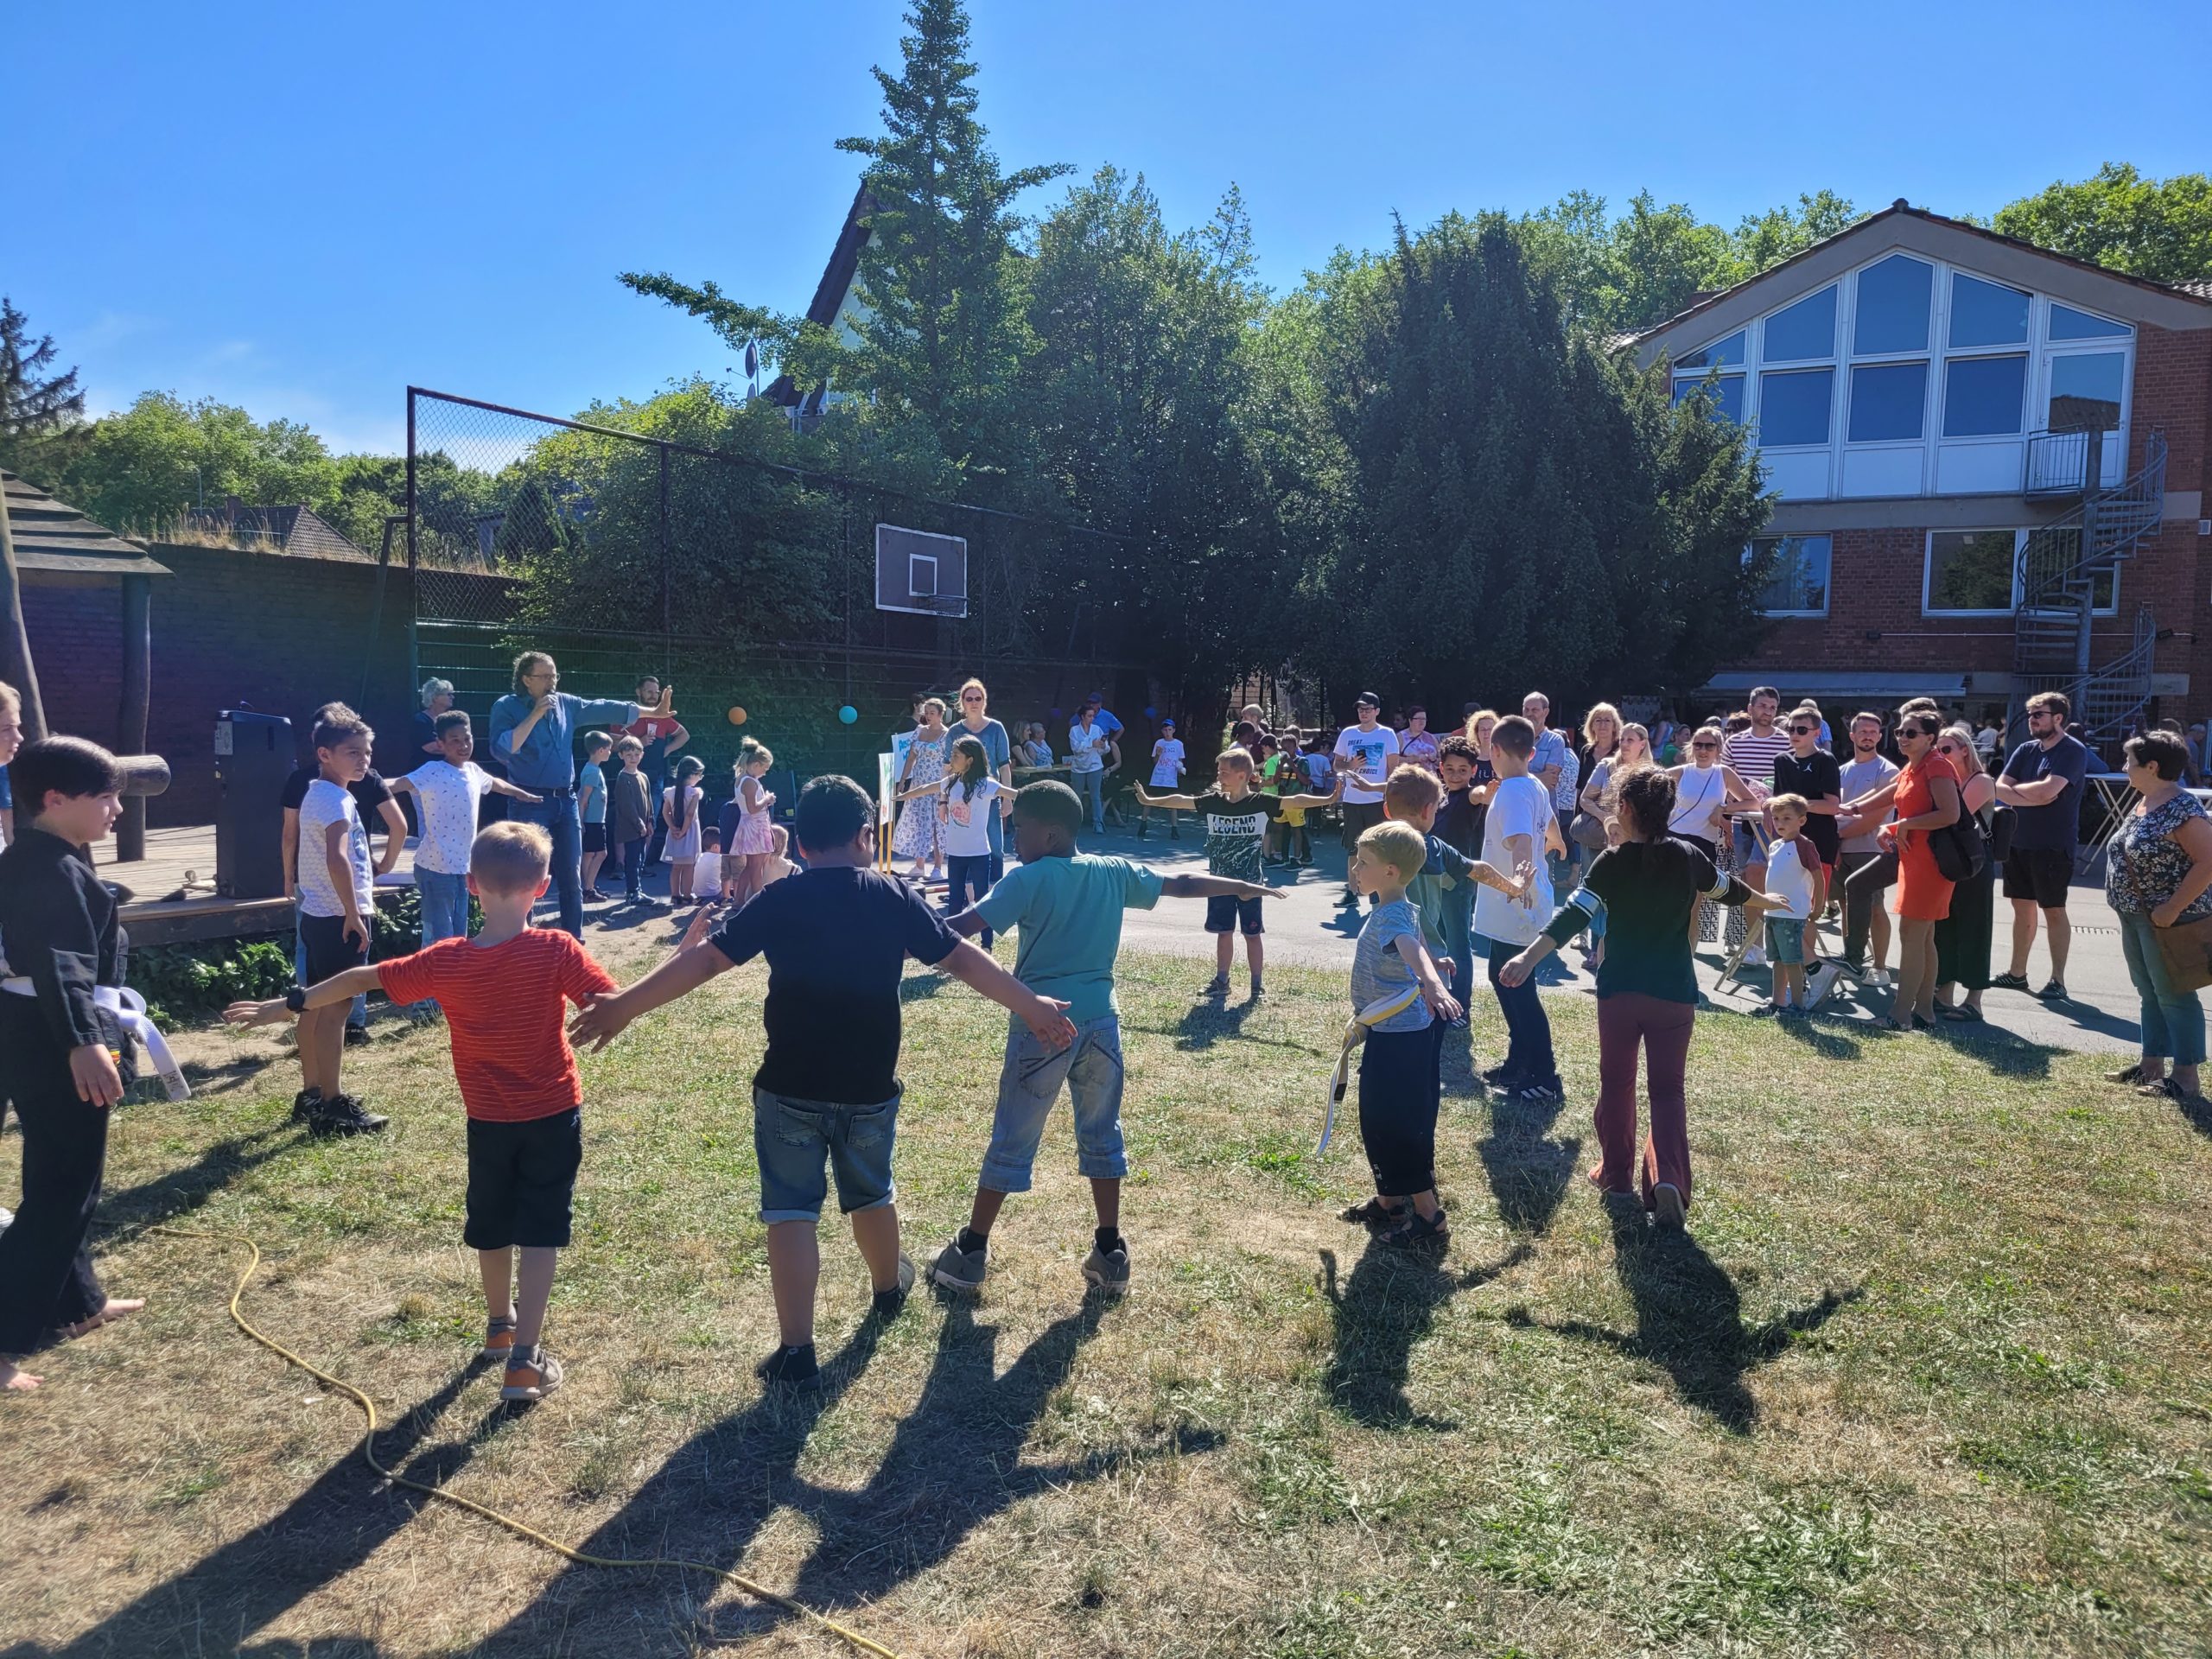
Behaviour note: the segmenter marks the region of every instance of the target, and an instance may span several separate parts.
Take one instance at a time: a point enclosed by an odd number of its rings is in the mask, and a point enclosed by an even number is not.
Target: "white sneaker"
[[[0,1231],[3,1231],[13,1224],[15,1217],[13,1211],[0,1206]]]
[[[1878,967],[1870,970],[1864,982],[1870,987],[1879,988],[1891,988],[1894,983],[1894,977],[1889,970]]]
[[[1747,948],[1743,959],[1743,965],[1746,967],[1757,967],[1767,965],[1763,948],[1758,944],[1752,944]]]
[[[1811,976],[1808,983],[1808,1007],[1817,1006],[1825,1000],[1841,976],[1842,969],[1840,963],[1830,961],[1822,963]]]

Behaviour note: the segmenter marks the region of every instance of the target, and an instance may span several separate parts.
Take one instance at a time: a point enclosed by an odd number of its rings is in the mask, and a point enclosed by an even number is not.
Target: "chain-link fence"
[[[639,674],[651,671],[677,688],[677,704],[702,760],[724,764],[749,734],[804,771],[846,770],[865,778],[891,732],[907,728],[916,694],[948,691],[971,671],[992,682],[993,712],[1008,721],[1058,717],[1096,688],[1141,705],[1148,696],[1142,673],[1111,652],[1116,538],[1058,522],[932,499],[670,438],[550,417],[417,389],[409,389],[407,556],[413,581],[417,668],[455,682],[459,706],[480,712],[508,689],[512,658],[526,647],[552,652],[567,685],[587,696],[627,696]],[[706,427],[746,417],[718,404],[690,411]],[[891,531],[879,569],[879,526]]]

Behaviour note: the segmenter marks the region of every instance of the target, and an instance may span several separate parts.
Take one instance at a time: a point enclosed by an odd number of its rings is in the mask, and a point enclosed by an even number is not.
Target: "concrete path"
[[[2073,1001],[2052,1007],[2026,994],[1993,990],[1985,995],[1986,1026],[1953,1027],[1991,1041],[2008,1041],[2076,1051],[2133,1052],[2139,1041],[2138,1001],[2124,964],[2117,926],[2099,885],[2077,883],[2068,907],[2075,925],[2068,982]],[[1332,839],[1314,849],[1320,869],[1294,873],[1268,870],[1268,880],[1286,890],[1284,898],[1268,902],[1266,943],[1268,960],[1348,970],[1358,925],[1355,912],[1337,903],[1343,891],[1344,854]],[[1123,938],[1143,948],[1211,961],[1215,943],[1203,930],[1203,903],[1165,900],[1153,912],[1128,913]],[[1156,828],[1147,840],[1118,830],[1083,839],[1084,849],[1136,858],[1167,872],[1204,873],[1203,839],[1188,833],[1176,842]],[[1770,995],[1766,970],[1751,969],[1727,994],[1715,988],[1726,957],[1718,946],[1705,945],[1696,957],[1700,982],[1719,1004],[1749,1012]],[[1888,1008],[1885,991],[1859,992],[1846,980],[1822,1007],[1826,1014],[1845,1020],[1870,1020]],[[1570,970],[1546,988],[1556,995],[1592,995],[1595,981],[1582,968],[1582,953],[1572,947],[1553,958]],[[1999,897],[1993,958],[2001,972],[2010,951],[2011,907]],[[2037,985],[2048,977],[2048,962],[2040,936],[2030,958],[2030,979]],[[1240,947],[1234,995],[1241,996],[1243,977]],[[1203,984],[1211,969],[1194,968],[1193,989]],[[1822,935],[1834,947],[1833,930]]]

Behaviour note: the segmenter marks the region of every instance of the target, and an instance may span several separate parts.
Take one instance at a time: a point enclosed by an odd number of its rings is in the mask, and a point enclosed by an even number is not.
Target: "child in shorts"
[[[1809,818],[1809,804],[1802,794],[1783,793],[1769,796],[1766,804],[1776,833],[1769,850],[1764,891],[1785,900],[1765,917],[1767,957],[1773,974],[1770,1002],[1761,1014],[1802,1014],[1809,1011],[1806,968],[1805,934],[1821,875],[1820,857],[1809,837],[1802,834]]]
[[[1251,881],[1211,875],[1168,876],[1124,859],[1080,854],[1076,844],[1085,809],[1072,788],[1054,779],[1027,784],[1015,795],[1011,820],[1019,863],[979,903],[950,919],[955,933],[1020,930],[1014,976],[1033,992],[1065,1001],[1076,1033],[1071,1045],[1055,1052],[1032,1033],[1009,1029],[992,1132],[967,1224],[937,1257],[930,1276],[939,1286],[960,1294],[976,1294],[984,1281],[988,1234],[1008,1194],[1027,1191],[1047,1116],[1065,1080],[1073,1108],[1078,1172],[1090,1181],[1098,1226],[1083,1273],[1091,1288],[1118,1295],[1129,1283],[1129,1255],[1118,1226],[1121,1182],[1128,1171],[1121,1118],[1123,1072],[1113,977],[1124,909],[1151,909],[1161,896],[1257,901],[1277,891]]]
[[[897,1074],[901,1032],[900,984],[906,958],[938,966],[1014,1013],[1044,1053],[1065,1048],[1075,1036],[1062,1004],[1028,990],[975,945],[959,938],[916,888],[876,871],[877,819],[873,798],[849,778],[813,778],[800,792],[794,818],[807,869],[759,890],[745,906],[720,921],[706,909],[695,917],[679,950],[635,985],[589,1005],[571,1025],[575,1039],[601,1048],[639,1014],[672,1001],[758,954],[767,957],[770,981],[762,1010],[768,1048],[753,1081],[754,1141],[780,1345],[758,1369],[769,1382],[804,1387],[818,1381],[813,1312],[819,1274],[818,1220],[830,1186],[825,1163],[872,1280],[872,1319],[889,1319],[903,1310],[916,1272],[901,1251],[892,1167],[900,1094]]]
[[[319,772],[308,786],[300,805],[296,876],[301,911],[301,985],[316,984],[368,961],[374,882],[367,832],[349,787],[367,773],[374,733],[363,719],[342,706],[327,707],[312,732]],[[388,1122],[340,1090],[340,1077],[348,1011],[343,1007],[317,1010],[300,1021],[296,1044],[303,1085],[293,1102],[292,1116],[317,1137],[380,1132]]]
[[[1154,795],[1140,785],[1137,797],[1147,806],[1194,810],[1205,826],[1209,874],[1265,889],[1262,854],[1266,833],[1286,808],[1328,805],[1333,796],[1270,795],[1255,788],[1256,767],[1252,755],[1242,747],[1230,747],[1217,759],[1217,786],[1197,797]],[[1252,1001],[1263,997],[1264,928],[1261,899],[1219,896],[1209,899],[1205,926],[1217,937],[1217,973],[1201,995],[1214,1000],[1226,999],[1235,957],[1235,934],[1241,930],[1245,939]]]
[[[613,740],[604,731],[592,731],[582,740],[587,759],[578,775],[577,798],[582,832],[581,887],[587,897],[598,894],[597,880],[607,854],[607,824],[608,798],[605,766],[613,753]]]
[[[1382,1243],[1395,1247],[1439,1245],[1449,1239],[1449,1225],[1435,1192],[1434,1146],[1441,1091],[1433,1021],[1458,1020],[1461,1008],[1441,982],[1436,963],[1423,942],[1421,923],[1406,892],[1422,870],[1433,842],[1409,823],[1393,819],[1364,830],[1356,844],[1349,874],[1356,893],[1376,899],[1357,937],[1350,991],[1355,1014],[1396,992],[1417,986],[1420,994],[1401,1010],[1377,1020],[1365,1033],[1359,1069],[1359,1127],[1376,1195],[1344,1217],[1370,1225]]]
[[[574,1185],[582,1160],[581,1084],[573,1053],[562,1027],[567,1007],[614,990],[614,982],[573,937],[562,930],[529,926],[530,909],[550,886],[551,838],[541,826],[509,821],[479,832],[471,849],[467,886],[483,909],[484,926],[474,938],[448,938],[410,956],[372,966],[355,966],[279,1000],[232,1003],[224,1018],[243,1027],[337,1012],[358,992],[378,988],[397,1003],[435,998],[445,1012],[454,1067],[467,1121],[467,1179],[463,1242],[477,1253],[488,1319],[480,1356],[504,1361],[503,1400],[532,1403],[562,1386],[564,1368],[541,1342],[559,1250],[570,1243]]]

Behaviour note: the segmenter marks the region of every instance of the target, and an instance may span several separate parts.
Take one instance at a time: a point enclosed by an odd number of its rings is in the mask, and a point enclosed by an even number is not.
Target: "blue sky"
[[[157,387],[308,422],[340,448],[397,448],[409,382],[555,412],[654,391],[674,376],[731,373],[729,354],[703,327],[618,286],[621,268],[662,269],[789,310],[810,298],[855,185],[856,162],[832,143],[877,129],[873,63],[896,66],[900,8],[890,0],[810,6],[677,0],[653,6],[150,4],[121,3],[20,6],[10,20],[10,238],[0,246],[0,285],[81,369],[96,413]],[[2139,49],[2171,34],[2171,9],[2111,3],[2096,13],[2098,41],[2137,42],[2128,69],[2075,72],[2081,4],[1855,4],[1833,7],[1394,4],[1118,0],[1109,6],[972,0],[983,117],[1003,162],[1115,163],[1147,176],[1176,224],[1204,219],[1230,181],[1243,188],[1268,280],[1287,288],[1338,245],[1376,245],[1395,211],[1417,226],[1451,208],[1529,210],[1581,187],[1623,201],[1642,187],[1724,222],[1826,186],[1870,208],[1900,196],[1941,211],[1981,211],[2113,158],[2160,177],[2212,162],[2186,64]]]

